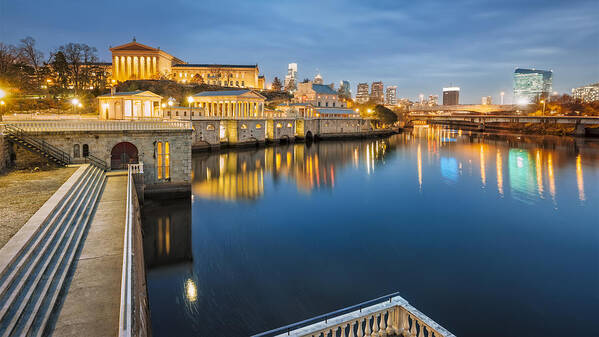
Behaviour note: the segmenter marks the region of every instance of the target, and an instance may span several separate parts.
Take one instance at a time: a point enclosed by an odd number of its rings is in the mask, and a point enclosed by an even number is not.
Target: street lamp
[[[71,101],[71,103],[73,107],[73,111],[75,111],[77,106],[79,105],[79,100],[77,98],[73,98]]]
[[[187,100],[189,104],[189,106],[190,108],[193,101],[194,101],[193,97],[189,96],[188,95]]]
[[[546,104],[545,100],[542,100],[539,102],[543,104],[542,116],[546,115],[545,114],[545,108]]]

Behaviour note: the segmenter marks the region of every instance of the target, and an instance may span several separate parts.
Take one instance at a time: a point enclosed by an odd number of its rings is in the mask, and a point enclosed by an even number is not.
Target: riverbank
[[[10,239],[28,220],[76,170],[76,167],[68,167],[66,168],[56,168],[42,171],[22,170],[10,171],[7,173],[0,175],[0,195],[2,195],[2,203],[0,203],[0,248],[4,246]]]

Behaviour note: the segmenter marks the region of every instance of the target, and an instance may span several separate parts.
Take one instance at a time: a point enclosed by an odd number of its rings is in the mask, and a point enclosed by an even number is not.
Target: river
[[[284,145],[193,154],[192,199],[147,202],[143,210],[144,246],[153,336],[248,336],[397,291],[410,303],[457,336],[599,336],[599,141],[569,138],[487,134],[433,127],[421,127],[388,138]]]

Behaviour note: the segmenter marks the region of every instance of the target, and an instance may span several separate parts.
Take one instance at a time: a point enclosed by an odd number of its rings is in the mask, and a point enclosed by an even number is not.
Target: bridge
[[[491,104],[487,105],[477,104],[451,105],[440,105],[430,106],[424,105],[416,104],[409,107],[409,112],[434,112],[443,111],[447,112],[458,111],[463,111],[479,113],[515,112],[519,110],[519,107],[516,105],[501,105]]]
[[[421,122],[443,124],[462,124],[475,125],[484,130],[485,124],[494,123],[530,123],[553,124],[567,124],[575,126],[575,134],[581,136],[585,135],[587,127],[594,125],[599,125],[599,117],[589,116],[523,116],[501,115],[441,115],[419,114],[410,114],[409,119],[414,122]]]

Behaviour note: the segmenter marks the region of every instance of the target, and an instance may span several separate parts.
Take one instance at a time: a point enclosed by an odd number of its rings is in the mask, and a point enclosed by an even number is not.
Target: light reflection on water
[[[208,153],[195,153],[193,159],[192,200],[149,203],[144,209],[144,244],[154,336],[199,335],[241,336],[263,331],[398,290],[418,308],[457,335],[465,336],[484,331],[492,336],[505,335],[501,317],[519,317],[511,324],[522,335],[584,334],[594,329],[592,314],[599,306],[588,294],[597,291],[597,212],[588,206],[598,201],[599,143],[582,139],[481,134],[438,127],[417,127],[412,131],[388,138],[284,145]],[[576,332],[558,323],[560,317],[568,316],[570,307],[578,307]],[[556,305],[537,307],[550,301]]]

